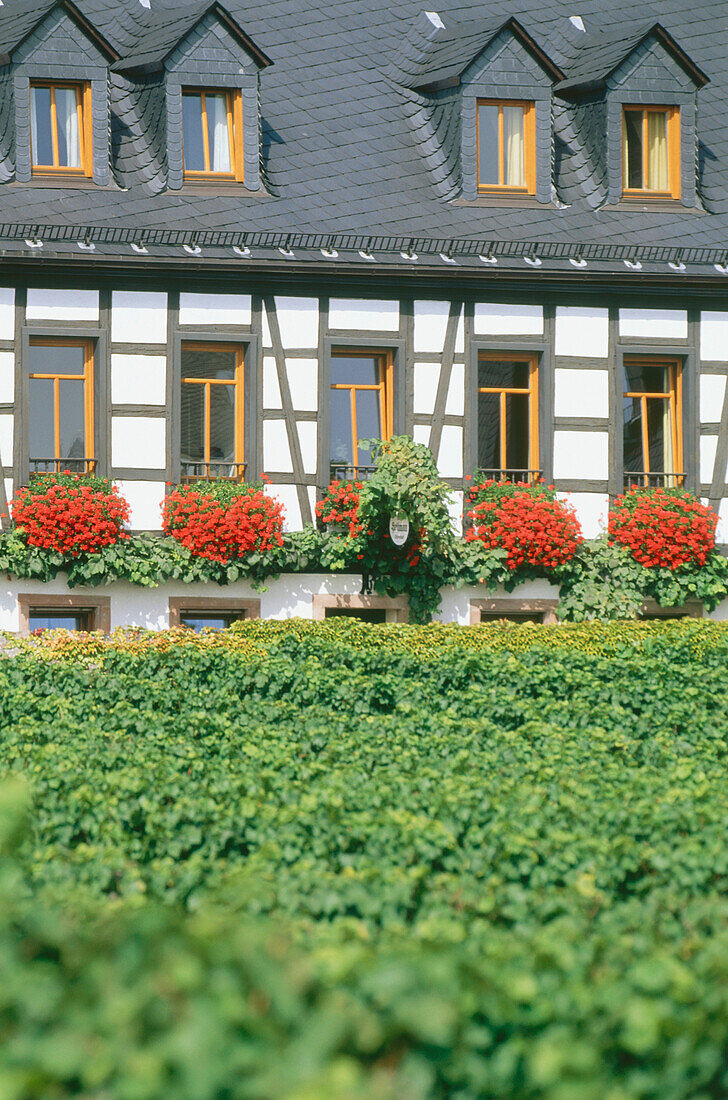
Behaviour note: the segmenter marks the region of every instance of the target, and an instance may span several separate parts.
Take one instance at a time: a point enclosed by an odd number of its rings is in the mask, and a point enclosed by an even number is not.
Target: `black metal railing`
[[[96,460],[88,458],[29,458],[29,470],[30,474],[54,473],[59,474],[67,472],[73,474],[94,474],[96,470]]]
[[[374,472],[377,466],[373,465],[357,465],[346,463],[340,463],[330,462],[330,477],[331,481],[342,480],[358,480],[363,481],[368,479]]]
[[[541,469],[518,469],[514,468],[504,469],[497,469],[483,469],[479,470],[479,474],[485,480],[491,480],[500,483],[514,483],[518,482],[525,483],[530,485],[543,480],[543,475]]]
[[[181,461],[181,480],[183,484],[201,480],[229,480],[241,482],[245,480],[246,463],[213,462],[197,461]]]
[[[624,472],[624,489],[629,490],[635,488],[647,489],[652,488],[678,488],[684,485],[685,477],[684,473],[670,472]]]

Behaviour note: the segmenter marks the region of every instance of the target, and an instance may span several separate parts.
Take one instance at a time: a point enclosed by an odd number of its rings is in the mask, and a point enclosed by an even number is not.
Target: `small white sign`
[[[389,525],[389,532],[392,542],[397,546],[403,546],[406,542],[409,535],[410,527],[409,519],[403,515],[395,515],[390,518]]]

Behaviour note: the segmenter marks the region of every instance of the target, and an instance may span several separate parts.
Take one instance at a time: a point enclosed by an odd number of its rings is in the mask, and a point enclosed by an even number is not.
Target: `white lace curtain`
[[[206,94],[206,104],[208,131],[210,146],[210,169],[215,172],[224,172],[229,174],[232,170],[231,159],[230,140],[228,124],[228,107],[226,95]]]
[[[519,106],[503,106],[504,176],[504,183],[508,186],[525,186],[525,144],[524,121],[524,109]]]

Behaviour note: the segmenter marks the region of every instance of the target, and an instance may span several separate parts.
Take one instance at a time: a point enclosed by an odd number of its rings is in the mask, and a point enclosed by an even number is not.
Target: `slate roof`
[[[473,261],[494,242],[504,255],[527,244],[545,255],[593,254],[602,244],[621,250],[626,258],[636,246],[685,251],[687,256],[728,254],[728,23],[725,0],[553,0],[427,0],[318,0],[314,6],[297,0],[224,0],[225,7],[273,64],[261,71],[262,155],[268,194],[158,191],[150,181],[163,159],[158,134],[144,151],[134,129],[160,118],[151,90],[148,104],[131,98],[122,121],[131,130],[121,186],[79,189],[0,183],[0,239],[32,237],[34,225],[71,240],[85,227],[97,227],[100,252],[106,226],[135,239],[177,241],[194,231],[202,243],[248,239],[254,247],[265,240],[284,248],[289,234],[311,234],[312,249],[327,241],[337,247],[349,240],[366,252],[369,239],[398,238],[403,251],[427,251],[434,257],[454,239],[470,247]],[[579,105],[555,98],[555,202],[547,206],[459,205],[447,191],[441,165],[453,152],[422,147],[432,136],[415,121],[426,100],[392,72],[392,62],[425,7],[435,7],[446,29],[457,22],[500,24],[513,15],[565,75],[579,74],[586,44],[595,45],[588,67],[604,68],[604,38],[628,44],[650,23],[660,22],[711,81],[698,94],[698,162],[701,210],[595,207],[600,184],[595,135],[585,133]],[[80,10],[121,54],[148,47],[150,27],[188,18],[188,6],[169,0],[151,0],[152,15],[136,0],[76,0]],[[31,6],[24,0],[5,0],[0,23],[15,15],[19,26]],[[577,12],[585,22],[586,37],[568,21]]]

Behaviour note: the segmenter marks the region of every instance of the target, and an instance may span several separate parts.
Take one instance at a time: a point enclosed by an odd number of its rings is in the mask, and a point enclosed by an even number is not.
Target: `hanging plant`
[[[504,549],[507,553],[506,566],[512,573],[525,572],[537,575],[548,574],[573,558],[583,541],[581,527],[572,507],[556,497],[553,488],[542,484],[502,483],[484,480],[469,490],[468,501],[474,505],[465,513],[470,525],[466,535],[467,542],[479,541],[488,549]]]
[[[52,473],[33,475],[29,486],[18,489],[11,506],[12,517],[18,533],[28,546],[46,549],[73,557],[94,553],[127,537],[124,526],[130,519],[129,505],[120,495],[117,487],[105,479],[65,471],[59,474]]]
[[[335,535],[348,535],[355,538],[362,532],[362,526],[358,521],[358,512],[362,482],[357,480],[343,480],[332,482],[315,508],[317,518]]]
[[[221,481],[211,481],[179,486],[166,496],[163,511],[163,530],[197,556],[224,564],[254,553],[260,553],[283,546],[282,530],[284,517],[283,505],[258,486]]]
[[[715,532],[719,518],[713,509],[703,504],[691,494],[679,489],[642,489],[636,488],[617,497],[609,512],[608,531],[609,542],[625,546],[639,563],[649,568],[658,567],[676,569],[682,566],[704,566],[715,545]]]

